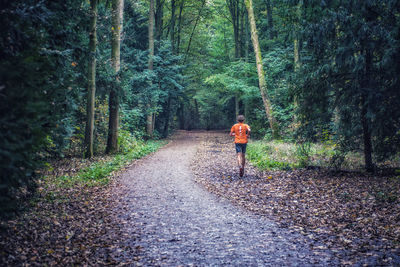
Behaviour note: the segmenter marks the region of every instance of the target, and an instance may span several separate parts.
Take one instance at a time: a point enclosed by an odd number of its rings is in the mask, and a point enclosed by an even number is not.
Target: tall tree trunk
[[[372,54],[369,49],[365,49],[365,76],[361,84],[362,86],[362,90],[360,102],[361,108],[361,121],[363,132],[364,151],[364,155],[365,167],[368,172],[373,172],[374,166],[372,160],[372,144],[370,127],[369,126],[370,122],[367,116],[368,108],[367,97],[368,97],[367,93],[370,89],[371,84],[371,80]]]
[[[195,117],[194,124],[195,126],[199,125],[199,117],[200,119],[199,107],[197,99],[194,98],[195,113]],[[197,128],[196,126],[195,128]]]
[[[245,60],[246,64],[248,62],[249,54],[250,43],[249,39],[250,39],[249,29],[249,25],[248,16],[245,16],[245,50],[244,57],[245,55]]]
[[[236,121],[237,116],[238,118],[239,112],[239,93],[236,93],[234,98],[235,104],[235,120],[233,121]]]
[[[150,0],[149,17],[148,35],[149,47],[149,53],[148,68],[151,72],[153,70],[154,44],[154,0]],[[146,129],[147,127],[147,134],[150,136],[154,135],[153,134],[153,124],[154,126],[153,117],[153,112],[150,111],[151,107],[151,103],[149,103],[147,107],[148,107],[147,122]],[[152,87],[152,83],[150,81],[150,88]]]
[[[180,52],[181,34],[182,15],[183,11],[184,5],[185,0],[181,0],[180,5],[178,20],[178,27],[177,38],[177,42],[176,53],[179,54]]]
[[[240,27],[239,23],[240,11],[239,1],[242,1],[240,0],[226,0],[227,5],[230,12],[232,23],[234,33],[235,53],[235,59],[238,59],[240,56],[240,46],[239,41],[240,43],[239,35]]]
[[[175,51],[175,11],[176,9],[175,0],[171,0],[171,13],[170,30],[170,38],[172,50],[173,54]]]
[[[202,0],[202,5],[199,11],[199,13],[196,19],[195,24],[192,31],[190,36],[188,45],[186,51],[184,60],[184,64],[186,62],[187,56],[189,52],[191,44],[195,30],[197,26],[198,22],[200,19],[202,11],[206,1],[204,0]]]
[[[252,0],[244,0],[246,8],[247,8],[251,31],[251,37],[253,44],[256,60],[257,68],[259,83],[259,87],[264,106],[266,113],[272,132],[273,138],[279,138],[279,129],[278,124],[275,118],[272,113],[272,109],[269,98],[267,92],[267,86],[265,78],[265,73],[263,68],[262,61],[261,51],[259,45],[257,30],[255,20],[253,8]]]
[[[90,23],[89,57],[88,70],[88,83],[87,106],[87,116],[85,132],[85,156],[90,159],[93,155],[93,147],[94,137],[93,139],[94,125],[95,96],[96,88],[96,56],[97,34],[97,12],[98,14],[97,1],[99,0],[91,0]]]
[[[163,134],[164,137],[167,137],[169,132],[169,125],[170,117],[171,101],[171,96],[168,96],[167,106],[166,115],[166,121],[164,125]]]
[[[111,59],[112,65],[116,73],[118,73],[120,69],[120,51],[121,35],[123,23],[123,12],[124,0],[112,0],[112,26],[111,55]],[[115,90],[111,90],[109,98],[109,124],[107,145],[106,149],[106,153],[114,153],[118,151],[118,131],[119,109],[119,98],[117,88],[113,89]]]
[[[270,38],[271,40],[275,38],[276,36],[276,32],[274,26],[272,14],[271,1],[269,0],[265,0],[266,4],[267,12],[267,19],[269,31]]]
[[[245,35],[246,33],[246,28],[245,30],[246,24],[245,20],[246,14],[246,10],[245,10],[243,2],[240,0],[239,0],[241,4],[240,5],[240,21],[239,30],[240,28],[239,35],[239,57],[242,58],[244,57],[244,49],[246,37]]]
[[[299,39],[300,31],[300,21],[302,16],[302,12],[303,0],[300,0],[297,6],[296,14],[298,23],[295,23],[294,32],[295,30],[294,37],[294,67],[295,71],[298,71],[299,70],[301,65],[300,56],[300,43]]]
[[[156,0],[156,4],[155,21],[155,40],[159,41],[162,39],[163,25],[163,10],[164,0]]]

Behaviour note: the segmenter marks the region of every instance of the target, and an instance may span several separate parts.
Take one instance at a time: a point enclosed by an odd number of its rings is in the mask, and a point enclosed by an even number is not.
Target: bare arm
[[[249,127],[247,130],[247,135],[246,133],[247,138],[250,138],[250,135],[251,131]]]

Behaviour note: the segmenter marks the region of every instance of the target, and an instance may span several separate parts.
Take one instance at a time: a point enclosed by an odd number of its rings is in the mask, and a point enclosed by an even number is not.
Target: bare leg
[[[241,167],[244,168],[246,160],[245,159],[245,154],[244,153],[240,153],[242,154],[242,158],[241,163],[242,163]]]
[[[242,167],[242,157],[243,153],[239,152],[237,154],[238,166],[241,167]]]

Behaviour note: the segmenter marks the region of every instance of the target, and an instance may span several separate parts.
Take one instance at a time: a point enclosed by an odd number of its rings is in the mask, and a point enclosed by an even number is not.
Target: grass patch
[[[111,174],[115,171],[120,169],[131,162],[132,160],[141,158],[146,155],[156,151],[167,142],[163,141],[156,141],[150,140],[150,141],[138,143],[135,148],[130,151],[123,154],[118,154],[114,156],[111,160],[106,161],[96,162],[92,164],[87,167],[82,169],[74,175],[66,175],[56,178],[56,184],[61,187],[69,187],[73,186],[77,184],[84,186],[100,186],[108,184]]]
[[[286,170],[298,168],[303,168],[307,166],[316,166],[333,168],[338,169],[342,168],[351,169],[362,169],[363,164],[361,155],[354,153],[343,154],[336,150],[334,145],[309,143],[300,144],[285,142],[277,140],[271,141],[259,140],[261,141],[251,141],[248,146],[247,151],[248,158],[254,165],[263,170]]]

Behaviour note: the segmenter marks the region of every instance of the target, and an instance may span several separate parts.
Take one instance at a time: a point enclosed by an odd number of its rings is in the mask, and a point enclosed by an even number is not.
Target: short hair
[[[246,119],[245,118],[243,115],[238,115],[237,117],[237,121],[242,122]]]

